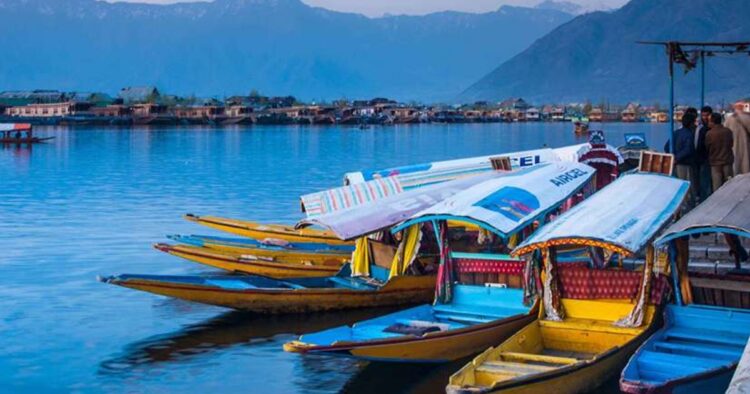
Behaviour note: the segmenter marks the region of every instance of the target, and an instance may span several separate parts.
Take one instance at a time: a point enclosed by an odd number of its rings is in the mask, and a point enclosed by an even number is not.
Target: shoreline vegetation
[[[234,125],[346,125],[357,126],[432,123],[477,123],[546,121],[551,122],[665,122],[669,120],[668,110],[657,105],[642,105],[634,102],[623,105],[604,103],[532,104],[521,98],[510,98],[500,102],[479,101],[472,104],[455,105],[439,104],[402,103],[386,98],[355,100],[342,99],[323,103],[302,103],[292,96],[264,96],[255,91],[246,96],[234,96],[223,99],[204,99],[163,94],[155,87],[128,87],[121,90],[115,98],[103,93],[66,93],[54,90],[12,91],[0,92],[0,122],[74,126],[78,125],[121,126],[144,125],[180,126],[195,125],[217,126]],[[679,121],[686,106],[676,106],[674,115],[675,121]],[[744,104],[750,113],[750,99],[738,100]]]

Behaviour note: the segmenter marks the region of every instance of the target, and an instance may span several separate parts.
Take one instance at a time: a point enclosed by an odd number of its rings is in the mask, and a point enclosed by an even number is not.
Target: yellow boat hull
[[[313,243],[325,243],[333,245],[353,245],[352,241],[344,241],[336,237],[335,234],[329,231],[313,229],[295,229],[294,227],[274,224],[264,224],[255,222],[238,220],[211,216],[198,216],[187,213],[185,219],[214,229],[255,239],[261,240],[270,238],[275,239],[281,239],[290,242]]]
[[[648,321],[640,328],[628,328],[606,327],[612,321],[588,319],[568,319],[562,322],[550,322],[535,320],[495,348],[489,349],[465,366],[450,378],[446,391],[451,394],[504,393],[529,393],[552,392],[566,394],[590,392],[619,374],[631,356],[657,327],[651,321],[656,309],[650,306]],[[570,309],[597,309],[597,302],[565,300]],[[611,309],[598,311],[604,314],[616,315],[626,310],[614,304],[600,303],[598,307]]]
[[[228,254],[237,255],[248,255],[273,258],[278,261],[302,263],[311,262],[332,262],[334,261],[343,263],[351,260],[351,253],[320,251],[308,251],[291,249],[285,250],[277,250],[244,246],[238,246],[214,243],[206,241],[202,244],[204,248]]]
[[[306,353],[322,352],[348,355],[360,358],[372,360],[410,362],[445,362],[455,360],[475,354],[500,341],[504,340],[535,319],[536,308],[528,314],[516,316],[501,320],[469,327],[463,329],[432,333],[428,333],[421,337],[412,337],[373,341],[359,343],[355,346],[351,346],[346,343],[339,343],[325,347],[312,347],[297,341],[289,342],[284,345],[284,351]]]
[[[222,252],[205,248],[181,245],[157,244],[153,246],[158,250],[195,262],[209,266],[233,272],[239,272],[276,278],[325,277],[335,275],[349,259],[348,257],[323,255],[323,257],[313,260],[309,260],[292,255],[285,254],[280,256],[255,254],[255,258]]]
[[[201,286],[168,284],[159,281],[133,280],[112,283],[121,286],[165,296],[201,303],[267,314],[305,313],[364,308],[406,305],[430,302],[434,296],[435,276],[402,276],[393,278],[380,288],[371,291],[336,288],[274,289],[255,289],[239,290],[223,289]]]

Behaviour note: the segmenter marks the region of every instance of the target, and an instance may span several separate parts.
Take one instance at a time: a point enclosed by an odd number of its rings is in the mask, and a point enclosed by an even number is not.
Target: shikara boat
[[[233,238],[202,235],[168,235],[167,238],[183,244],[212,249],[243,253],[252,253],[254,249],[266,249],[282,251],[299,252],[319,252],[335,254],[345,254],[350,255],[354,250],[354,245],[333,245],[322,243],[292,243],[284,241],[280,242],[265,242],[249,238]]]
[[[377,318],[302,336],[297,340],[284,345],[286,351],[310,354],[329,354],[350,356],[370,360],[400,362],[445,362],[474,354],[507,337],[536,318],[537,304],[535,297],[526,297],[522,287],[525,262],[500,253],[465,253],[453,252],[447,234],[447,221],[471,223],[496,236],[500,242],[489,250],[505,249],[510,239],[561,206],[584,187],[594,177],[594,169],[581,163],[555,163],[507,173],[468,188],[419,213],[392,230],[396,231],[422,223],[431,223],[441,252],[441,262],[435,303],[423,305]],[[467,275],[475,277],[468,281],[458,281],[456,275]]]
[[[208,227],[227,232],[259,240],[272,239],[276,239],[285,240],[289,242],[304,243],[323,243],[335,245],[352,244],[350,241],[344,241],[336,237],[336,235],[328,231],[313,229],[296,229],[289,226],[274,224],[263,224],[255,222],[223,218],[211,216],[199,216],[191,214],[186,214],[185,219]]]
[[[189,245],[174,245],[159,243],[153,246],[157,250],[195,262],[229,271],[265,276],[275,278],[318,277],[325,277],[335,275],[351,258],[351,254],[331,253],[302,252],[265,248],[254,248],[246,254]]]
[[[241,309],[261,313],[289,313],[427,303],[434,297],[435,277],[430,261],[429,242],[414,242],[415,230],[403,230],[407,235],[398,248],[364,237],[393,227],[419,212],[477,184],[506,176],[499,171],[474,177],[457,180],[410,191],[362,205],[353,209],[316,217],[315,221],[328,227],[342,240],[356,240],[360,250],[355,250],[353,268],[347,266],[336,274],[325,278],[301,278],[275,281],[264,278],[247,277],[120,275],[100,279],[108,283],[192,301]]]
[[[53,139],[56,137],[37,137],[33,136],[32,125],[25,123],[0,123],[0,144],[25,144],[38,143]]]
[[[323,278],[293,278],[285,280],[278,280],[257,276],[196,276],[122,275],[100,278],[102,282],[190,301],[266,314],[306,313],[326,311],[404,305],[424,302],[432,298],[435,280],[435,275],[413,276],[407,275],[390,278],[388,270],[375,266],[371,267],[371,275],[367,277],[352,277],[348,263],[337,275]]]
[[[742,246],[738,239],[750,237],[750,174],[735,177],[719,189],[704,202],[667,229],[655,243],[659,246],[669,246],[673,277],[676,289],[676,303],[667,307],[664,316],[665,326],[647,341],[630,360],[620,377],[620,389],[629,393],[725,393],[750,335],[750,277],[741,271],[717,273],[688,272],[688,243],[692,234],[724,234],[732,249]]]
[[[687,182],[658,174],[636,173],[622,177],[540,229],[513,251],[512,255],[541,256],[543,295],[540,317],[495,347],[488,349],[452,376],[446,389],[448,393],[537,393],[542,392],[571,393],[590,392],[618,373],[636,349],[654,330],[658,321],[656,312],[669,286],[666,277],[653,277],[654,253],[649,243],[679,209],[689,186]],[[580,246],[591,248],[591,258],[574,264],[557,262],[557,251]],[[637,253],[648,247],[646,262],[641,271],[631,271],[612,265],[620,258]]]

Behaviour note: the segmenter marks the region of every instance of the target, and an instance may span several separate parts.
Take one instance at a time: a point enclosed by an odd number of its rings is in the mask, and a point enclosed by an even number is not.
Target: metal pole
[[[669,63],[670,93],[669,98],[670,103],[669,105],[670,131],[669,129],[670,141],[670,153],[673,154],[675,153],[674,128],[674,64],[674,43],[671,42],[667,44],[668,49]]]
[[[700,53],[701,71],[700,80],[701,78],[700,103],[700,108],[703,108],[705,104],[705,51],[701,50]]]

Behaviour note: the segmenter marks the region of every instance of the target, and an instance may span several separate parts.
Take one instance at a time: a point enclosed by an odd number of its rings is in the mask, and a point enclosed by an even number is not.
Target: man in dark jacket
[[[712,186],[710,168],[708,161],[708,153],[705,144],[705,139],[710,127],[709,124],[711,115],[714,113],[710,106],[704,106],[700,112],[700,124],[694,137],[696,150],[695,155],[695,162],[694,169],[696,182],[695,191],[699,202],[704,201],[712,192]]]
[[[722,125],[722,117],[720,113],[715,113],[710,116],[709,125],[710,128],[706,136],[705,141],[708,163],[710,166],[713,191],[715,191],[729,179],[733,174],[734,155],[733,154],[733,135],[732,131]]]
[[[688,207],[692,208],[696,202],[695,178],[696,178],[694,169],[695,161],[695,136],[696,114],[687,110],[681,121],[683,127],[674,132],[674,138],[675,175],[679,178],[691,182],[688,196]]]

